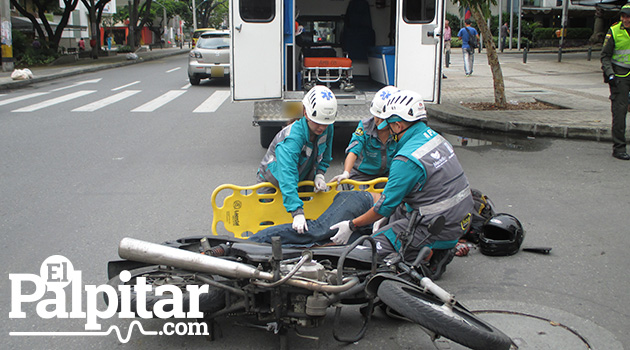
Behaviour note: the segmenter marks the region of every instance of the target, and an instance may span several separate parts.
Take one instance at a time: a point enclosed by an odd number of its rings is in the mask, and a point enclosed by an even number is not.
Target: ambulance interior
[[[293,67],[287,66],[286,77],[295,76],[295,81],[287,81],[286,87],[288,91],[307,90],[315,84],[329,85],[334,91],[357,92],[376,91],[385,85],[394,85],[394,48],[395,16],[395,0],[295,0],[294,45],[287,45],[285,35],[285,46],[293,46]],[[292,57],[289,49],[287,57]]]

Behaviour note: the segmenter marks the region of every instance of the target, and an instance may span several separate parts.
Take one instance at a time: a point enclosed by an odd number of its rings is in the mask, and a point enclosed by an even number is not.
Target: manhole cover
[[[592,348],[587,339],[571,328],[561,323],[552,320],[537,316],[528,314],[509,311],[493,310],[482,310],[473,312],[484,320],[493,325],[505,333],[512,339],[513,343],[512,349],[526,350],[551,349],[591,350]],[[451,349],[458,350],[467,348],[449,340],[444,338],[440,338],[434,342],[438,349]]]

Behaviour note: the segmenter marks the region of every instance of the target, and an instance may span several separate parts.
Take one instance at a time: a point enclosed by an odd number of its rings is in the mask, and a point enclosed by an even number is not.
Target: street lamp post
[[[193,30],[196,30],[197,28],[196,11],[196,7],[195,0],[192,0],[193,16]]]

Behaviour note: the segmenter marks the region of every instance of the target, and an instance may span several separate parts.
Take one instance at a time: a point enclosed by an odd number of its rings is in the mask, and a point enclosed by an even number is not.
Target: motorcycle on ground
[[[216,320],[235,315],[251,315],[258,323],[266,323],[266,329],[278,334],[281,349],[287,348],[287,330],[316,327],[322,324],[329,307],[335,307],[333,335],[337,341],[352,343],[364,338],[375,306],[380,306],[390,310],[393,314],[420,325],[434,338],[442,336],[473,349],[509,349],[512,343],[509,337],[493,326],[480,319],[428,277],[433,275],[425,263],[432,250],[424,247],[413,261],[406,260],[404,254],[394,253],[381,260],[377,257],[374,240],[369,236],[363,236],[348,246],[328,246],[303,249],[282,247],[279,237],[274,237],[271,244],[251,243],[245,240],[226,237],[213,236],[184,238],[159,244],[124,237],[118,246],[119,257],[127,260],[110,261],[108,265],[109,283],[119,291],[121,285],[134,285],[139,277],[144,277],[151,286],[175,285],[182,290],[185,306],[192,297],[187,291],[187,285],[209,285],[208,293],[197,294],[199,310],[203,312],[203,319],[213,331]],[[357,334],[350,336],[338,334],[338,325],[343,306],[361,305],[360,314],[362,325]],[[156,304],[172,297],[149,292],[146,297],[145,310],[151,312]],[[430,224],[430,233],[439,232],[444,222],[442,216]],[[131,311],[137,312],[135,294],[131,290]],[[404,246],[412,227],[411,223],[407,232],[399,237]],[[123,280],[119,275],[124,269],[130,272]],[[118,291],[119,305],[122,295]]]

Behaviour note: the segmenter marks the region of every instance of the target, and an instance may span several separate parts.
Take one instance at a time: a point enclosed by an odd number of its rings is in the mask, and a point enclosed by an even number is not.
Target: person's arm
[[[602,69],[605,79],[607,79],[612,75],[614,75],[614,72],[612,64],[612,56],[614,51],[615,45],[614,38],[612,35],[612,31],[609,29],[606,35],[600,56],[600,60],[602,65]]]
[[[295,138],[287,138],[276,146],[276,155],[278,167],[278,173],[277,178],[283,199],[283,203],[287,212],[293,213],[299,209],[303,211],[303,201],[299,198],[297,185],[299,181],[299,174],[298,170],[299,158],[302,146]]]
[[[349,173],[352,170],[355,163],[358,157],[357,154],[353,153],[354,152],[349,152],[346,157],[344,163],[344,171]]]

